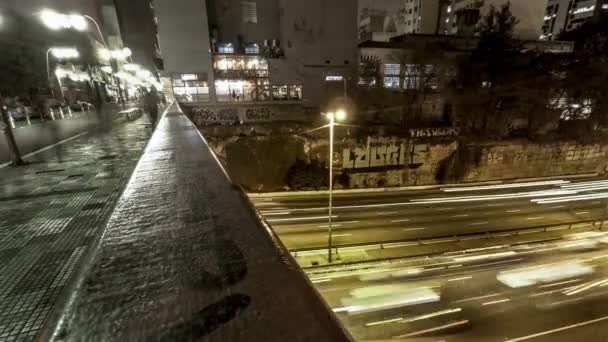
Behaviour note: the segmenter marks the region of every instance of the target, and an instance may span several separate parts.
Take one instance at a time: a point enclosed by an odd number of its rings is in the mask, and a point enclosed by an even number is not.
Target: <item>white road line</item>
[[[545,217],[528,217],[527,220],[535,220],[542,219]]]
[[[328,216],[316,216],[312,217],[305,217],[295,218],[275,219],[267,219],[268,222],[278,222],[297,221],[309,220],[326,219],[330,217]],[[338,215],[332,215],[332,218],[338,218]]]
[[[505,212],[509,213],[513,213],[520,212],[522,211],[519,209],[515,209],[511,210],[508,210]]]
[[[574,214],[576,215],[582,215],[589,214],[589,212],[587,211],[583,211],[585,212],[578,212]]]
[[[422,230],[427,229],[423,227],[416,227],[414,228],[405,228],[401,230],[406,231]]]
[[[323,228],[329,228],[329,225],[320,225],[316,227]],[[339,227],[343,225],[340,224],[333,224],[332,222],[332,227]]]
[[[379,212],[375,214],[377,215],[389,215],[399,213],[396,211],[389,211],[387,212]]]
[[[604,316],[599,318],[570,325],[550,330],[545,331],[538,333],[517,338],[513,339],[505,340],[505,342],[515,342],[527,340],[538,337],[543,336],[562,331],[587,325],[603,321],[608,319],[608,316]]]
[[[562,205],[560,205],[558,206],[550,207],[550,209],[556,209],[563,208],[566,206]]]
[[[446,280],[449,282],[456,281],[471,279],[472,279],[472,276],[466,276],[464,277],[454,278]]]
[[[397,322],[403,319],[400,317],[398,318],[390,319],[381,321],[371,322],[364,324],[367,326],[371,326],[380,325],[384,324]]]
[[[488,207],[497,207],[504,206],[504,204],[499,203],[495,203],[493,204],[487,204]]]
[[[351,224],[358,223],[361,221],[346,221],[342,222],[339,223],[343,224]]]
[[[511,301],[510,300],[509,298],[504,298],[506,299],[503,299],[487,302],[481,304],[484,306],[496,304],[507,302]]]
[[[502,295],[499,293],[494,293],[496,294],[482,295],[484,296],[473,297],[456,301],[452,302],[454,303],[458,303],[482,299],[499,296]]]
[[[351,236],[354,234],[349,234],[351,233],[347,234],[346,233],[344,234],[333,234],[333,237],[342,237]]]
[[[463,217],[467,217],[470,215],[466,214],[458,214],[460,215],[456,215],[450,216],[453,218]]]
[[[449,207],[447,208],[437,208],[434,210],[441,211],[453,210],[455,208]]]
[[[333,279],[329,279],[325,278],[327,279],[320,279],[312,280],[311,282],[315,284],[320,283],[329,282]]]
[[[488,221],[484,221],[482,222],[478,222],[470,223],[469,225],[473,226],[476,225],[482,225],[490,223]]]
[[[469,323],[469,320],[463,320],[459,321],[431,328],[403,335],[396,336],[396,338],[400,338],[411,337],[436,331],[442,330]]]
[[[411,220],[409,219],[399,219],[397,220],[391,220],[392,223],[404,222],[408,222]]]

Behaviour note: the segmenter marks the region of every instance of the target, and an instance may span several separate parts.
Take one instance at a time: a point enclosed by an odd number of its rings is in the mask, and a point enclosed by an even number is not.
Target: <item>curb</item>
[[[375,193],[385,193],[405,191],[414,191],[437,190],[444,188],[454,188],[470,186],[487,185],[493,185],[509,183],[528,182],[545,180],[586,178],[597,177],[599,173],[588,173],[584,174],[564,175],[545,177],[525,178],[502,180],[462,183],[413,186],[382,188],[353,189],[343,190],[332,190],[333,194]],[[318,191],[287,191],[277,192],[255,193],[248,193],[249,198],[282,197],[316,195],[329,195],[329,190],[322,190]]]

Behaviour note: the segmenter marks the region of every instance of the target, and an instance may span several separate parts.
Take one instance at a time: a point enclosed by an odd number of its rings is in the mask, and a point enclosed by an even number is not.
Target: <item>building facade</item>
[[[358,64],[357,45],[357,3],[349,0],[315,0],[304,2],[284,0],[254,1],[220,0],[184,0],[177,2],[166,0],[155,0],[155,11],[158,22],[159,41],[163,57],[164,69],[162,73],[167,83],[171,84],[176,98],[183,103],[226,104],[242,105],[261,103],[300,103],[305,106],[318,107],[327,102],[335,85],[326,83],[327,76],[349,77]]]
[[[560,34],[574,29],[591,20],[597,19],[608,12],[608,0],[590,0],[584,1],[562,0],[548,0],[542,28],[542,33],[539,39],[548,40],[552,40],[557,39]]]
[[[470,36],[475,34],[477,25],[479,21],[489,10],[492,6],[499,8],[508,3],[512,14],[519,20],[514,29],[514,36],[519,39],[527,40],[538,39],[542,33],[543,18],[546,6],[544,1],[518,0],[450,0],[445,2],[446,6],[441,7],[444,12],[442,18],[443,34],[466,36]]]

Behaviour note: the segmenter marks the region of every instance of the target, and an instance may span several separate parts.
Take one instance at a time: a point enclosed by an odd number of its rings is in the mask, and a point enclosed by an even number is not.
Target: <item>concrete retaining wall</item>
[[[396,137],[361,137],[337,135],[334,151],[333,165],[336,175],[348,174],[348,188],[390,187],[395,186],[430,185],[445,182],[468,182],[566,175],[585,173],[604,173],[608,166],[608,144],[579,144],[575,142],[537,143],[515,140],[507,142],[464,144],[452,138],[440,140]],[[284,177],[297,158],[309,160],[317,159],[327,163],[328,139],[323,136],[279,135],[257,136],[210,137],[208,130],[203,132],[226,164],[229,172],[237,182],[254,191],[270,191],[284,189]]]

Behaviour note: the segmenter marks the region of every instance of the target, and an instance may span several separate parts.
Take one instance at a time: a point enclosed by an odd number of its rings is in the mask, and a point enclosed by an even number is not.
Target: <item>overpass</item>
[[[171,106],[162,117],[113,212],[105,229],[94,245],[85,262],[38,339],[56,341],[114,340],[119,341],[163,341],[186,340],[217,341],[349,341],[350,337],[273,232],[258,216],[244,193],[234,184],[196,128],[176,106]]]

